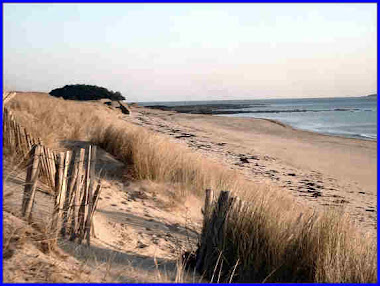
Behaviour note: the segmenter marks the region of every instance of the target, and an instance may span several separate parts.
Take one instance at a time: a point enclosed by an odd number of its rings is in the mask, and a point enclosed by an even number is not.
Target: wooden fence
[[[50,193],[55,197],[51,223],[51,230],[55,237],[67,237],[71,240],[77,240],[79,244],[85,239],[90,246],[91,233],[93,230],[93,218],[96,208],[97,203],[101,190],[101,184],[97,180],[95,176],[96,154],[96,146],[89,146],[85,149],[81,148],[77,150],[57,153],[42,145],[41,139],[36,139],[27,132],[17,121],[10,110],[4,107],[3,122],[3,146],[9,150],[24,157],[27,168],[27,173],[26,177],[21,211],[23,216],[30,221],[32,217],[33,208],[37,183],[39,179],[47,183],[50,188]]]
[[[55,160],[56,156],[55,152],[42,145],[42,139],[34,137],[23,127],[19,124],[11,111],[5,107],[3,111],[3,150],[7,150],[9,152],[18,156],[26,162],[28,162],[27,158],[30,157],[30,154],[32,147],[39,144],[41,149],[41,158],[42,162],[40,167],[39,178],[50,187],[49,190],[52,194],[55,187]]]
[[[234,221],[237,218],[232,218],[230,216],[238,215],[246,207],[246,203],[242,201],[237,197],[231,196],[230,191],[221,191],[217,200],[215,198],[212,190],[208,189],[206,191],[205,204],[203,209],[204,219],[202,231],[196,255],[196,263],[195,267],[198,272],[208,278],[211,282],[215,282],[215,280],[233,282],[238,261],[230,261],[236,257],[236,253],[229,253],[237,251],[230,248],[226,239],[226,229],[228,220]],[[228,265],[225,264],[229,261]],[[215,276],[218,276],[216,280]]]
[[[3,113],[4,111],[5,104],[9,102],[16,94],[16,92],[10,92],[7,91],[3,92]]]

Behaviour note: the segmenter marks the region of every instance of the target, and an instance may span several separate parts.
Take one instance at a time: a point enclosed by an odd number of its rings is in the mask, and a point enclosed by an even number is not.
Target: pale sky
[[[307,97],[359,96],[377,92],[377,19],[376,4],[4,4],[3,36],[4,58],[4,88],[10,90],[37,91],[48,91],[69,84],[90,84],[102,86],[115,91],[119,91],[130,101],[157,101],[280,98]]]

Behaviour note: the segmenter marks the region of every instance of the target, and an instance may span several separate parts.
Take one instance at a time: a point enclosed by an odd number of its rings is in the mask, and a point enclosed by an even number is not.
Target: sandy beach
[[[286,192],[292,193],[297,200],[308,204],[314,207],[329,207],[340,208],[349,213],[361,226],[363,230],[375,233],[377,226],[377,209],[376,205],[377,197],[377,141],[371,141],[323,135],[311,132],[298,130],[292,128],[279,122],[262,119],[225,117],[212,115],[185,114],[169,111],[165,111],[135,106],[132,110],[133,116],[125,120],[169,136],[174,140],[187,145],[206,156],[215,158],[232,168],[240,170],[250,180],[257,182],[268,182]]]

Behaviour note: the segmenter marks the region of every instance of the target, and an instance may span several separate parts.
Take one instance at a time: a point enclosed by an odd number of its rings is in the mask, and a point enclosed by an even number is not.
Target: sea
[[[287,99],[269,99],[247,100],[195,101],[159,102],[142,102],[138,104],[143,106],[154,105],[176,106],[197,105],[209,105],[220,106],[220,110],[227,111],[228,114],[219,114],[213,116],[220,116],[241,117],[273,119],[289,125],[297,129],[311,131],[323,134],[370,140],[377,140],[377,96],[365,96],[361,97],[317,98]],[[223,105],[233,106],[231,108],[223,108]]]

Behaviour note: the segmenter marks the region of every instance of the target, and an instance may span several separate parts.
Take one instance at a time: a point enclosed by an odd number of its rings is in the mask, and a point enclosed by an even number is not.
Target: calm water
[[[331,98],[309,99],[278,99],[256,100],[226,101],[202,101],[180,102],[159,102],[159,104],[168,106],[189,105],[226,104],[236,104],[236,108],[227,110],[231,111],[248,111],[248,113],[240,113],[224,115],[217,115],[219,116],[248,117],[274,119],[290,125],[295,128],[317,132],[325,134],[338,135],[348,137],[377,140],[377,97],[352,97],[350,98]],[[153,103],[140,103],[140,105],[152,105]]]

